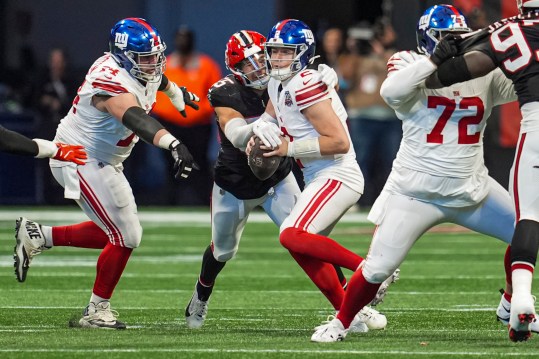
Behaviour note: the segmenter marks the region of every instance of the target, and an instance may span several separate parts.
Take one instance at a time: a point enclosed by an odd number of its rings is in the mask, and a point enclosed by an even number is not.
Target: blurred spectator
[[[318,59],[316,60],[316,64],[325,64],[333,68],[337,72],[339,83],[338,93],[344,105],[344,100],[346,93],[350,86],[343,76],[343,72],[341,68],[343,61],[345,50],[343,35],[343,31],[339,28],[334,27],[332,28],[328,28],[324,33],[322,37],[320,54]]]
[[[203,205],[209,205],[213,178],[212,172],[213,162],[209,158],[215,158],[216,154],[208,154],[209,147],[214,148],[217,140],[213,110],[207,98],[208,89],[222,77],[220,65],[208,56],[195,50],[195,34],[189,29],[181,26],[175,36],[175,49],[167,58],[166,76],[172,81],[186,87],[200,98],[198,111],[186,108],[187,118],[183,118],[169,101],[160,100],[166,95],[158,93],[157,98],[157,104],[153,110],[154,114],[162,120],[167,122],[166,126],[174,135],[182,139],[200,167],[200,171],[194,171],[189,178],[180,185],[170,180],[168,184],[170,204]]]
[[[47,66],[42,72],[36,86],[35,103],[35,108],[40,117],[40,124],[38,130],[39,137],[47,139],[54,138],[56,130],[60,121],[70,109],[73,100],[76,95],[77,88],[81,81],[73,77],[68,65],[68,61],[67,56],[64,50],[60,48],[54,48],[50,50]],[[41,174],[44,185],[47,190],[43,192],[43,199],[46,204],[71,204],[70,200],[65,199],[63,195],[64,189],[54,178],[47,165],[40,164],[38,170]]]
[[[48,65],[43,72],[38,82],[36,94],[37,99],[36,103],[38,112],[41,116],[42,124],[40,132],[43,138],[52,138],[60,121],[69,110],[76,93],[80,79],[76,79],[71,75],[73,74],[68,67],[68,61],[67,56],[64,50],[60,48],[54,48],[49,52]]]
[[[394,51],[391,47],[396,39],[396,35],[391,25],[386,20],[379,20],[373,25],[364,23],[349,29],[348,36],[351,53],[345,66],[351,72],[349,75],[351,87],[346,97],[346,101],[349,117],[350,131],[357,158],[365,179],[365,190],[359,204],[368,206],[372,205],[380,192],[391,170],[392,164],[398,150],[402,136],[401,122],[380,96],[380,87],[386,76],[386,67],[387,61]]]

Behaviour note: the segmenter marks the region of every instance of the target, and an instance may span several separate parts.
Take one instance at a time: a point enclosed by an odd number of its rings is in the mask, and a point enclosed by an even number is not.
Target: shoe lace
[[[336,316],[334,315],[328,315],[325,321],[324,321],[318,326],[314,328],[315,330],[316,331],[320,329],[325,328],[330,322],[336,318]]]
[[[385,280],[381,285],[378,290],[374,298],[371,302],[370,305],[375,306],[383,302],[385,296],[387,292],[388,288],[390,284],[395,282],[400,279],[400,270],[398,267],[392,274],[392,275]]]
[[[110,305],[106,307],[102,306],[98,304],[97,306],[96,304],[96,316],[101,320],[107,322],[112,322],[116,321],[119,316],[119,313],[115,310],[110,309]]]
[[[194,303],[194,306],[192,314],[203,318],[206,316],[208,308],[208,302],[197,299],[195,299],[193,303]]]

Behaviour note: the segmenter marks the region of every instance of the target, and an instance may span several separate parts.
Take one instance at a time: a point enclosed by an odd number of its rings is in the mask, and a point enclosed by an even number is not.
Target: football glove
[[[72,145],[61,143],[55,143],[58,149],[56,153],[52,158],[61,161],[72,162],[79,165],[84,165],[87,158],[87,154],[85,151],[83,146],[79,145]]]
[[[199,97],[195,94],[187,91],[186,87],[179,87],[173,82],[169,82],[170,86],[168,90],[163,91],[169,98],[177,110],[181,113],[183,117],[187,117],[185,110],[186,105],[193,108],[193,109],[198,110],[199,106],[195,103],[200,101]]]
[[[438,66],[446,60],[457,55],[458,51],[456,36],[449,34],[441,39],[436,46],[433,53],[430,58],[433,63]]]
[[[413,51],[400,51],[391,56],[387,63],[387,69],[388,73],[396,70],[400,70],[408,66],[418,60],[423,56]]]
[[[193,158],[191,154],[187,148],[183,143],[176,139],[169,147],[171,153],[174,160],[174,176],[176,180],[188,178],[191,173],[193,168],[199,171],[200,167],[195,163]]]
[[[275,123],[267,121],[260,119],[255,121],[253,125],[253,133],[262,140],[263,144],[268,147],[274,148],[281,144],[282,142],[279,136],[282,134],[281,130]]]
[[[318,65],[318,70],[321,74],[321,79],[329,88],[333,88],[337,86],[338,82],[338,76],[335,70],[327,65],[323,64],[319,64],[321,65]]]

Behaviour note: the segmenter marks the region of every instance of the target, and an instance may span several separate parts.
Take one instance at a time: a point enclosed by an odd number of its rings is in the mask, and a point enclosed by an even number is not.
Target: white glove
[[[260,120],[255,121],[253,125],[253,133],[261,139],[265,146],[269,147],[274,148],[283,143],[279,136],[283,134],[280,129],[276,124],[272,122],[265,121],[262,119],[258,119]]]
[[[402,51],[396,53],[388,60],[387,67],[388,73],[396,70],[400,70],[412,64],[423,57],[425,55],[421,55],[413,51]]]
[[[324,64],[320,64],[319,66],[318,64],[318,70],[321,74],[321,79],[330,89],[335,87],[338,83],[338,76],[335,70],[332,68]]]
[[[187,105],[197,110],[199,109],[199,106],[195,103],[200,101],[199,97],[195,94],[190,92],[184,87],[178,87],[174,82],[170,81],[169,83],[170,85],[168,90],[163,91],[169,98],[177,110],[181,113],[183,117],[186,117],[185,106]]]

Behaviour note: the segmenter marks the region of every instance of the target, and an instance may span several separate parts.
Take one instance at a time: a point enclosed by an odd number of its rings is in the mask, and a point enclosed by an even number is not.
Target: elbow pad
[[[152,145],[155,136],[158,131],[164,128],[159,122],[152,117],[147,114],[143,109],[137,106],[133,106],[128,109],[124,114],[122,118],[122,122],[126,127],[132,131],[146,142]]]
[[[249,140],[253,134],[252,128],[254,124],[247,124],[245,120],[242,118],[237,117],[230,120],[225,124],[224,132],[226,136],[235,147],[244,150],[246,147]]]
[[[472,75],[468,69],[466,62],[463,56],[457,56],[459,57],[452,58],[444,62],[438,67],[437,71],[440,82],[445,86],[449,86],[453,84],[463,82],[472,79]]]

